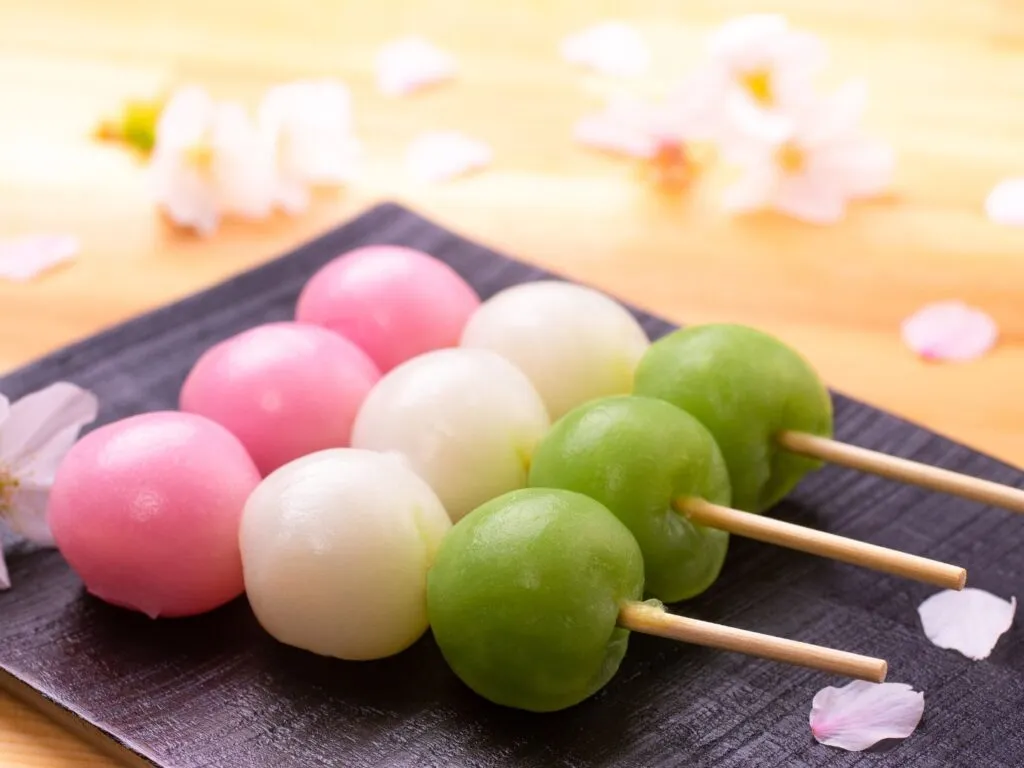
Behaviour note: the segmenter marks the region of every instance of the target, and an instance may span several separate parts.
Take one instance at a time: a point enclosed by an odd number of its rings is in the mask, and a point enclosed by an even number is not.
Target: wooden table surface
[[[20,365],[47,351],[250,267],[383,199],[397,199],[472,237],[605,288],[676,321],[732,320],[757,325],[786,338],[810,357],[830,384],[1013,463],[1024,463],[1024,231],[997,227],[986,220],[981,206],[988,190],[1005,176],[1024,173],[1024,6],[1015,0],[785,0],[773,4],[724,0],[605,2],[528,2],[291,0],[10,0],[0,4],[0,237],[36,231],[75,233],[84,245],[78,262],[29,285],[0,283],[0,370]],[[726,178],[716,169],[686,196],[666,196],[639,182],[633,164],[584,151],[570,139],[571,125],[617,87],[657,93],[696,60],[705,33],[732,15],[753,10],[784,10],[793,22],[824,35],[832,52],[826,83],[863,75],[871,86],[868,127],[895,146],[900,156],[893,193],[884,200],[857,206],[838,227],[817,228],[766,214],[731,220],[716,203]],[[145,96],[186,79],[203,84],[219,95],[254,101],[266,86],[289,78],[330,75],[345,79],[354,91],[358,130],[368,149],[367,168],[358,186],[321,201],[304,218],[229,225],[207,242],[169,230],[147,201],[144,169],[124,151],[88,139],[98,119],[131,96]],[[988,310],[1002,326],[1002,343],[992,355],[971,364],[939,366],[919,362],[900,344],[900,319],[928,301],[961,298]],[[623,85],[583,74],[560,61],[556,48],[563,35],[628,9],[627,19],[647,34],[655,55],[650,77]],[[409,99],[388,99],[375,92],[372,56],[383,42],[405,33],[421,33],[458,54],[462,72],[457,82]],[[0,696],[0,766],[68,768],[114,764],[33,712]],[[496,162],[487,172],[438,188],[410,183],[403,172],[403,148],[419,131],[435,128],[460,128],[492,143]]]

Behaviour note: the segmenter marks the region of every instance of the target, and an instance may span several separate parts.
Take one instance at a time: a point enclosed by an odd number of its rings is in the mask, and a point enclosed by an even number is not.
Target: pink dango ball
[[[239,539],[240,520],[247,499],[260,482],[260,474],[239,440],[218,424],[197,415],[173,412],[158,412],[131,417],[97,429],[76,442],[59,467],[49,500],[48,518],[57,547],[90,593],[104,601],[157,618],[185,617],[210,611],[242,595],[244,584]]]
[[[264,476],[298,458],[324,449],[348,447],[353,421],[366,396],[381,376],[368,356],[351,341],[321,327],[289,322],[265,324],[236,335],[210,348],[199,358],[183,385],[180,398],[181,410],[202,415],[226,427],[241,441]]]
[[[426,352],[458,345],[464,325],[480,303],[480,298],[469,284],[446,264],[423,252],[403,247],[378,245],[353,250],[329,262],[311,278],[298,298],[296,320],[329,328],[351,340],[364,350],[385,373],[407,360]]]

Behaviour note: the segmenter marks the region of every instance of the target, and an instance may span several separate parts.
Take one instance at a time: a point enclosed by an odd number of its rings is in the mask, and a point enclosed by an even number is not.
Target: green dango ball
[[[779,432],[790,430],[831,437],[833,428],[832,403],[827,389],[808,362],[800,354],[772,336],[742,325],[712,324],[681,329],[655,342],[641,360],[635,378],[634,393],[666,400],[693,415],[711,432],[725,459],[731,479],[734,507],[760,513],[782,499],[807,473],[820,467],[820,462],[785,451],[775,442]]]
[[[645,593],[667,603],[691,598],[706,590],[718,576],[727,553],[729,534],[693,523],[674,509],[672,501],[692,495],[717,504],[730,505],[731,495],[728,472],[723,458],[711,434],[695,418],[663,400],[634,396],[617,396],[596,400],[578,407],[559,420],[535,450],[528,483],[533,487],[563,488],[589,496],[607,507],[630,529],[642,549],[645,565]]]
[[[563,490],[523,489],[500,496],[469,513],[452,528],[442,543],[428,577],[428,615],[436,642],[455,674],[475,692],[497,704],[537,712],[555,711],[573,706],[597,692],[614,676],[626,651],[629,632],[616,625],[621,604],[641,598],[643,587],[643,563],[640,548],[627,528],[601,504],[582,495]]]

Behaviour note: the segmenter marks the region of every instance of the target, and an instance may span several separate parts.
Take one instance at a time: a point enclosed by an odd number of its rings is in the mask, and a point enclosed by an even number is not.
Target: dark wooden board
[[[897,746],[856,755],[817,745],[806,724],[812,697],[822,686],[847,682],[822,674],[636,635],[618,677],[593,699],[562,713],[534,715],[498,708],[468,692],[446,667],[430,636],[392,660],[350,664],[322,659],[281,646],[260,631],[244,599],[202,618],[156,622],[109,607],[84,595],[80,583],[54,551],[28,553],[8,544],[13,589],[0,595],[0,680],[79,718],[82,727],[164,768],[480,766],[629,766],[641,768],[668,766],[964,766],[994,768],[1024,765],[1024,634],[1015,625],[986,662],[974,663],[925,641],[915,608],[934,589],[919,584],[735,538],[723,574],[710,592],[676,609],[692,616],[887,658],[892,679],[925,691],[926,713],[918,732]],[[299,288],[315,269],[344,250],[373,242],[417,246],[452,264],[486,297],[509,285],[545,276],[543,272],[475,245],[395,205],[384,205],[282,258],[203,293],[58,352],[1,380],[1,389],[13,398],[57,379],[71,380],[100,394],[102,422],[148,410],[172,408],[188,368],[207,346],[257,323],[290,318]],[[1024,518],[838,468],[828,468],[808,478],[773,514],[786,520],[965,565],[972,585],[1007,597],[1020,589],[1024,572]],[[1024,485],[1021,472],[876,409],[836,394],[838,435],[848,441],[1011,484]],[[667,332],[671,325],[638,312],[652,338]]]

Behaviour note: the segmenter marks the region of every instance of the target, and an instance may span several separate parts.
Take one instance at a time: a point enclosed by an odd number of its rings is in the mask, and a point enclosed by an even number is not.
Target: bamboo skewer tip
[[[881,659],[689,618],[669,613],[660,607],[638,602],[629,602],[620,607],[618,625],[633,631],[707,647],[739,653],[876,683],[884,682],[888,669],[887,661]]]
[[[840,442],[830,438],[800,432],[784,431],[777,435],[776,440],[781,447],[793,453],[835,464],[935,491],[942,492],[988,505],[1024,514],[1024,490],[1014,487],[864,448]]]
[[[701,498],[689,497],[675,500],[673,505],[676,510],[696,523],[760,541],[800,551],[958,591],[965,587],[967,576],[966,570],[961,567],[779,520],[714,504]]]

